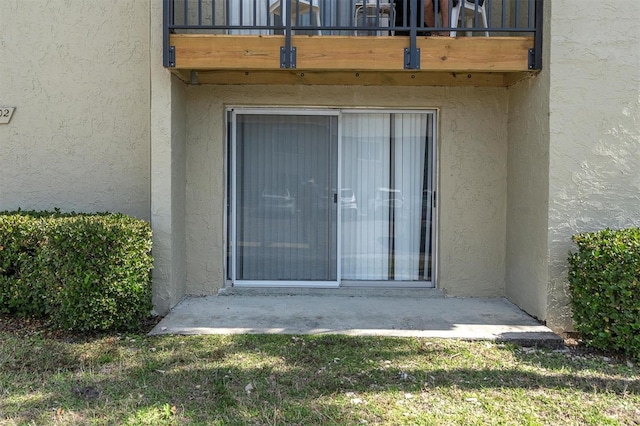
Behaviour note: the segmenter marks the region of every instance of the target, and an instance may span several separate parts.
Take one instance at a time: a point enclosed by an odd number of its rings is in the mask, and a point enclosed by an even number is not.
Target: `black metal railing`
[[[460,36],[497,35],[501,36],[530,35],[534,36],[534,45],[529,53],[529,70],[541,70],[542,28],[543,0],[433,0],[433,9],[423,7],[426,1],[431,4],[431,0],[164,0],[164,65],[169,68],[175,66],[174,54],[169,42],[170,34],[186,33],[235,34],[258,35],[279,34],[285,36],[284,45],[281,49],[281,68],[295,68],[295,50],[290,37],[295,34],[372,36],[389,35],[409,37],[409,46],[405,50],[405,69],[419,69],[419,52],[416,41],[417,37],[432,35]]]

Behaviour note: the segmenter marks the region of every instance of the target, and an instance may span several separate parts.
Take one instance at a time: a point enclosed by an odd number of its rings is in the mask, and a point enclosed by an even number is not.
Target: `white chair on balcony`
[[[298,12],[302,16],[307,15],[313,18],[312,23],[313,26],[321,26],[321,17],[319,4],[319,0],[291,0],[291,26],[296,25]],[[269,13],[273,16],[280,16],[281,18],[287,14],[286,9],[286,2],[283,0],[272,0],[269,10]],[[322,34],[320,30],[318,30],[318,35]],[[315,20],[315,25],[313,25],[313,20]]]
[[[379,27],[390,27],[390,23],[395,21],[395,11],[394,6],[389,0],[383,0],[378,3],[374,0],[363,0],[355,3],[354,18],[354,22],[357,27],[375,26],[377,22]],[[372,35],[372,32],[363,27],[363,30],[356,30],[354,35]],[[379,30],[375,33],[377,36],[384,35],[390,35],[390,31],[384,31]]]
[[[487,19],[487,15],[485,5],[485,0],[459,0],[457,5],[452,7],[451,14],[451,28],[458,28],[458,24],[462,19],[464,17],[467,27],[473,27],[477,9],[478,18],[478,23],[482,24],[484,28],[488,28]],[[456,37],[457,31],[453,30],[449,33],[451,37]],[[472,32],[467,30],[466,35],[468,36],[472,36]],[[489,37],[489,32],[485,30],[485,36]],[[465,9],[463,17],[463,7]]]

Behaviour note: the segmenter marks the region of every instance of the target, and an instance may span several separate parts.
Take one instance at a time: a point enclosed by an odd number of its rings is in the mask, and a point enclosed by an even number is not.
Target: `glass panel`
[[[336,261],[337,233],[336,229],[337,201],[335,194],[337,170],[337,116],[255,115],[237,115],[236,162],[236,279],[241,280],[286,280],[337,281]]]
[[[342,218],[342,278],[348,280],[431,281],[431,230],[433,122],[431,114],[387,114],[373,113],[369,114],[345,114],[343,122],[342,165],[343,195],[341,199]]]

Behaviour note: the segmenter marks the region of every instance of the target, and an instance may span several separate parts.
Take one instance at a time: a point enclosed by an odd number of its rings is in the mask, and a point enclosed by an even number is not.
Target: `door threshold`
[[[232,287],[224,287],[217,292],[219,296],[285,296],[334,296],[357,297],[399,297],[444,298],[445,296],[443,292],[435,288],[410,288],[352,287],[318,288],[290,287],[289,288],[275,287]]]

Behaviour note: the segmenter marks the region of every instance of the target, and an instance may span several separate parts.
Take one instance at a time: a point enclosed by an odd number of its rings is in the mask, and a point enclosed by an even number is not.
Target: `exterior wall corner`
[[[162,67],[162,2],[151,2],[151,61],[152,65],[151,82],[151,218],[153,233],[153,255],[154,259],[153,282],[153,299],[154,311],[159,314],[165,314],[185,296],[186,274],[185,197],[186,183],[185,141],[186,137],[185,118],[185,89],[183,83]]]

